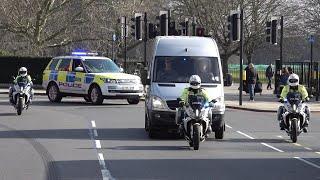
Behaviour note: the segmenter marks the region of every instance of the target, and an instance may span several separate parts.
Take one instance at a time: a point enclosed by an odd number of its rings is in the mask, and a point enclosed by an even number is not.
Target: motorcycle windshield
[[[28,83],[24,81],[16,83],[18,84],[18,86],[22,87],[26,87]]]
[[[292,105],[296,105],[298,106],[301,102],[302,101],[301,94],[298,92],[289,92],[287,95],[287,101]]]
[[[188,102],[192,109],[196,109],[201,110],[204,106],[206,102],[205,103],[205,98],[203,96],[197,95],[189,95],[188,98]]]

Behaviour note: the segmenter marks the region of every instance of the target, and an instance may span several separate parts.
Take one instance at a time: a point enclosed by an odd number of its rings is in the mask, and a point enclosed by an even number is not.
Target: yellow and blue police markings
[[[93,74],[86,74],[85,77],[84,83],[86,84],[90,84],[94,81],[95,77],[95,75]]]
[[[49,80],[52,80],[57,81],[58,77],[58,71],[54,71],[56,70],[52,71],[49,73]]]

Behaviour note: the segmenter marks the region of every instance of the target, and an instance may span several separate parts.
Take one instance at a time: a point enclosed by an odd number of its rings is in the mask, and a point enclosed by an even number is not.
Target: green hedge
[[[16,76],[19,68],[21,67],[25,67],[28,69],[28,73],[30,74],[33,79],[35,79],[34,84],[41,84],[42,82],[42,75],[43,71],[51,59],[51,57],[23,57],[4,56],[0,57],[0,63],[1,71],[0,69],[1,74],[0,79],[0,83],[11,83],[12,81],[12,76]]]

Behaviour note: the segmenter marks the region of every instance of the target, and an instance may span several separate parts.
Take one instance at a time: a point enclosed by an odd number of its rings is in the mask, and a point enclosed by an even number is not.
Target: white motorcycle
[[[15,108],[17,110],[17,114],[20,115],[21,115],[23,110],[28,108],[30,104],[31,94],[31,83],[25,82],[19,82],[15,84],[11,87],[9,88],[13,88],[12,96],[13,100],[11,103]],[[10,89],[9,91],[11,91]]]
[[[291,92],[287,94],[287,98],[283,101],[284,112],[282,112],[282,116],[285,127],[284,126],[285,130],[294,144],[295,143],[297,142],[297,138],[303,131],[304,126],[305,128],[306,118],[310,118],[307,115],[306,111],[307,105],[302,101],[300,93]]]
[[[212,117],[212,107],[214,106],[213,102],[209,102],[211,103],[205,102],[204,97],[191,95],[187,98],[189,99],[188,105],[186,105],[182,107],[176,109],[176,123],[178,124],[182,124],[183,128],[179,129],[180,133],[182,133],[184,137],[189,143],[190,147],[194,147],[194,151],[199,149],[200,142],[203,142],[208,137],[211,132],[212,131],[208,131]],[[178,98],[178,101],[182,100]]]

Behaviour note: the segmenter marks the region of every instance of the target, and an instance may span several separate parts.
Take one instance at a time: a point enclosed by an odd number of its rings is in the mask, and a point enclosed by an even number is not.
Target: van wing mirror
[[[150,85],[151,84],[151,80],[147,78],[149,77],[147,77],[148,75],[148,71],[144,69],[144,70],[141,71],[141,80],[143,85]]]
[[[75,70],[77,72],[83,72],[84,70],[84,68],[82,67],[76,67]]]

